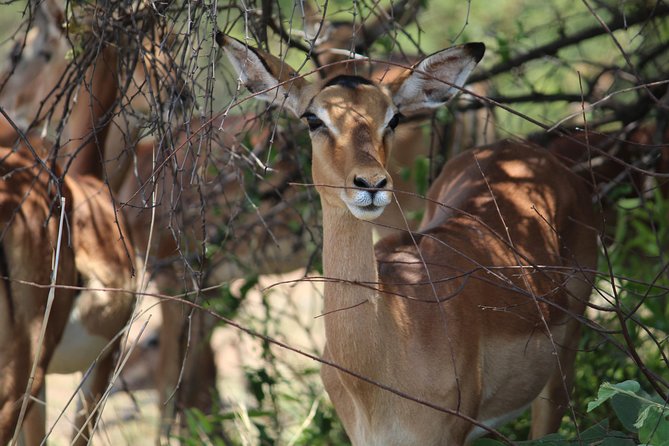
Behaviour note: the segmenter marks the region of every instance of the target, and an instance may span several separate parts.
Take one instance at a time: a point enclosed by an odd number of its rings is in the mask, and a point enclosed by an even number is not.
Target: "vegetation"
[[[669,446],[669,252],[669,99],[669,5],[664,1],[555,0],[545,1],[420,1],[407,3],[419,13],[405,22],[401,14],[385,20],[385,33],[355,49],[374,59],[387,59],[391,54],[406,66],[418,57],[448,46],[469,41],[486,42],[486,56],[471,80],[473,92],[425,121],[424,138],[448,141],[450,149],[436,143],[429,155],[413,160],[397,173],[413,183],[421,196],[446,160],[466,147],[514,137],[556,148],[564,138],[578,153],[563,153],[563,159],[594,185],[593,203],[601,214],[599,233],[601,255],[591,303],[584,318],[573,400],[559,432],[540,440],[528,441],[530,411],[500,430],[505,438],[481,438],[476,446],[504,444],[540,445]],[[306,230],[318,217],[318,202],[310,184],[306,129],[276,106],[266,107],[247,99],[212,40],[217,28],[283,57],[303,75],[315,76],[321,62],[314,50],[317,36],[309,34],[302,1],[252,1],[240,2],[165,2],[161,7],[132,9],[122,2],[97,12],[97,23],[88,23],[77,13],[95,2],[70,2],[71,34],[82,37],[75,47],[84,55],[103,41],[124,48],[119,65],[129,70],[139,51],[137,43],[152,33],[177,68],[158,80],[167,97],[151,96],[149,111],[133,112],[127,89],[122,96],[120,116],[142,122],[130,146],[148,135],[158,135],[166,155],[177,147],[170,137],[178,121],[188,122],[203,116],[206,124],[188,134],[204,136],[195,151],[206,160],[203,176],[189,178],[199,194],[196,217],[174,221],[180,248],[179,259],[190,276],[183,280],[195,296],[220,274],[223,265],[233,265],[237,275],[215,285],[203,305],[250,355],[240,362],[244,372],[236,393],[225,390],[213,410],[189,409],[184,412],[185,427],[172,439],[190,445],[345,445],[349,442],[320,382],[318,358],[322,348],[322,328],[318,319],[320,300],[318,283],[320,230]],[[295,239],[293,246],[301,268],[316,273],[308,279],[301,273],[279,287],[280,278],[266,279],[265,246],[254,241],[260,232],[270,245],[275,239],[274,225],[282,225]],[[377,21],[392,6],[391,2],[319,0],[314,15],[330,23],[349,22],[360,26]],[[27,33],[30,5],[11,1],[12,17],[23,17],[22,26],[13,32],[16,41]],[[220,153],[210,140],[226,131],[234,134],[237,144]],[[223,180],[239,185],[234,198],[213,199]],[[72,86],[82,81],[87,57],[69,54],[80,70],[72,72]],[[288,223],[273,219],[283,206],[295,211]],[[244,126],[227,131],[233,118],[244,117]],[[205,234],[194,242],[184,241],[189,230]],[[409,221],[420,221],[421,209],[406,213]],[[300,167],[283,177],[285,163]],[[298,297],[292,291],[295,283],[306,287]]]

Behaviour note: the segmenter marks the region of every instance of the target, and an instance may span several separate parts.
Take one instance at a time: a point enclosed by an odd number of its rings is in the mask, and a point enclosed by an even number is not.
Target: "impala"
[[[166,73],[171,65],[149,40],[142,41],[142,55],[131,74],[124,71],[120,54],[114,45],[103,45],[90,61],[85,51],[78,60],[67,57],[73,46],[65,25],[64,2],[57,0],[46,0],[34,6],[34,21],[23,42],[18,43],[0,78],[6,85],[0,93],[0,103],[22,131],[43,123],[48,128],[62,125],[61,146],[37,147],[39,156],[50,161],[57,153],[60,167],[67,172],[67,177],[85,175],[103,180],[109,185],[96,193],[100,198],[111,193],[115,202],[121,197],[127,200],[137,189],[124,196],[129,184],[136,184],[130,163],[140,158],[142,173],[153,168],[151,143],[146,157],[145,142],[138,143],[138,151],[145,150],[136,157],[132,150],[138,133],[136,118],[151,109],[149,98],[156,99],[148,90],[162,91],[155,79],[171,79]],[[160,383],[161,395],[166,402],[177,386],[183,355],[179,348],[183,332],[186,321],[183,313],[173,314],[173,305],[165,308],[170,343],[165,341],[165,350],[171,353]],[[127,212],[127,222],[135,234],[134,240],[139,256],[147,252],[152,241],[147,237],[151,213],[148,209],[145,213]],[[172,233],[168,228],[173,202],[164,200],[158,214],[160,227],[155,238],[165,243],[160,260],[174,255]],[[204,378],[203,366],[196,380],[198,397],[209,398],[211,390],[206,386],[215,382],[215,370]],[[0,145],[12,145],[17,139],[16,129],[0,116]],[[75,21],[86,26],[96,19],[90,8],[82,5],[70,11],[80,15]],[[169,404],[161,404],[161,419],[165,419],[174,407]],[[50,368],[49,372],[66,373],[61,369]],[[169,286],[179,281],[173,274]],[[30,420],[32,431],[39,422]],[[80,69],[78,64],[87,64],[87,70]],[[138,194],[142,198],[148,187]],[[178,286],[171,286],[170,291],[178,290]],[[114,313],[113,308],[101,314]],[[187,395],[186,404],[192,403]],[[125,113],[119,113],[125,107]]]
[[[194,120],[187,126],[173,124],[174,133],[167,136],[143,139],[126,151],[126,143],[135,139],[134,122],[118,117],[120,86],[127,83],[126,73],[118,68],[119,58],[114,46],[103,46],[88,70],[81,70],[66,56],[72,45],[65,32],[63,7],[58,0],[46,0],[35,5],[35,21],[26,38],[25,47],[20,44],[1,78],[8,83],[0,93],[0,103],[23,131],[33,123],[65,121],[58,161],[68,175],[90,175],[107,181],[114,200],[122,208],[140,258],[148,257],[149,276],[162,294],[177,294],[240,277],[251,264],[260,271],[276,271],[278,267],[296,269],[308,261],[309,252],[296,252],[295,247],[305,247],[306,231],[291,229],[290,224],[300,215],[295,209],[278,200],[271,187],[261,191],[265,198],[256,211],[239,213],[248,198],[240,185],[241,169],[224,176],[229,180],[212,191],[201,175],[211,153],[201,148],[211,145],[205,121]],[[216,370],[208,337],[214,320],[199,312],[191,313],[191,307],[167,300],[161,307],[163,323],[160,336],[160,371],[155,382],[160,398],[161,436],[167,435],[177,409],[196,407],[208,413],[216,399]],[[209,205],[223,212],[219,219],[207,224],[208,237],[234,221],[236,230],[244,230],[244,244],[228,240],[221,256],[195,272],[208,279],[207,283],[194,286],[189,263],[197,259],[202,242],[202,213],[193,205],[204,197]],[[161,71],[171,65],[166,61],[139,61],[123,100],[132,97],[133,116],[149,107],[142,99],[150,94],[145,90],[161,91],[160,87],[145,80],[169,78]],[[235,151],[240,159],[244,151],[234,136],[247,126],[248,116],[226,118],[226,132],[219,144],[213,144],[217,160]],[[303,181],[296,163],[280,163],[289,166],[273,176],[272,181],[281,185],[293,180]],[[18,136],[10,123],[0,119],[0,142],[11,146]],[[73,90],[77,92],[78,102],[56,99]],[[270,132],[255,125],[255,130],[262,140],[269,138]],[[51,159],[55,153],[37,148],[42,159]],[[80,75],[81,86],[73,88],[73,73]],[[148,42],[143,42],[143,53],[150,57]],[[117,118],[113,122],[104,121],[109,114]],[[276,136],[276,145],[280,146],[281,135]],[[78,17],[84,23],[91,17]]]
[[[401,76],[407,67],[420,60],[420,56],[397,51],[389,54],[387,62],[379,61],[368,62],[358,54],[367,55],[372,45],[384,34],[392,35],[392,30],[400,29],[415,20],[422,7],[421,2],[413,0],[400,0],[385,9],[373,8],[368,19],[359,24],[351,22],[331,22],[323,19],[323,14],[313,1],[304,1],[305,37],[314,44],[313,51],[318,64],[323,67],[318,72],[323,77],[333,77],[339,74],[369,73],[369,80],[384,84],[391,84]],[[400,174],[402,170],[410,169],[419,157],[431,158],[443,152],[440,147],[447,146],[449,157],[475,145],[486,144],[496,139],[494,120],[490,110],[482,108],[475,111],[455,113],[451,122],[441,125],[435,122],[431,123],[431,133],[428,137],[424,131],[426,121],[434,117],[434,110],[412,115],[410,120],[401,120],[394,132],[394,140],[397,147],[403,147],[407,149],[393,151],[389,154],[387,171],[393,176],[396,195],[392,203],[388,205],[379,219],[377,228],[382,236],[390,234],[396,229],[406,230],[408,222],[410,229],[415,229],[419,221],[406,217],[414,214],[425,206],[425,202],[417,193],[417,177]],[[468,87],[479,96],[485,96],[487,88],[482,82]]]
[[[402,117],[441,106],[459,90],[484,53],[484,44],[472,43],[447,49],[425,58],[387,87],[358,76],[340,76],[310,83],[277,58],[219,33],[216,38],[247,87],[268,102],[277,97],[309,126],[312,145],[312,177],[321,199],[323,218],[324,307],[326,340],[324,358],[338,367],[323,366],[322,379],[349,436],[355,445],[464,445],[484,432],[484,426],[499,426],[532,405],[532,438],[556,430],[568,404],[579,331],[579,318],[585,307],[591,288],[591,273],[596,261],[596,236],[591,229],[594,218],[586,186],[543,149],[509,141],[463,153],[448,162],[428,192],[429,204],[419,230],[388,237],[373,245],[371,222],[393,201],[393,181],[385,167],[393,145],[394,129]],[[438,411],[415,400],[443,408]]]
[[[83,385],[84,407],[77,414],[75,444],[85,444],[94,424],[100,398],[106,391],[116,359],[120,337],[134,307],[134,251],[123,217],[115,214],[105,186],[96,179],[85,177],[73,178],[66,176],[59,190],[41,164],[19,152],[1,148],[0,153],[0,169],[3,179],[0,183],[0,205],[2,232],[0,304],[0,397],[0,444],[6,444],[14,433],[33,362],[37,361],[35,378],[28,396],[44,395],[44,374],[49,373],[70,373],[92,369]],[[31,403],[24,427],[25,445],[40,445],[45,435],[44,404]],[[43,321],[52,268],[52,258],[58,247],[58,214],[66,212],[58,261],[57,285],[68,288],[56,288],[54,303],[48,322]],[[43,323],[47,323],[46,335],[38,357],[38,335]],[[65,198],[66,210],[61,210],[56,204],[60,195]]]
[[[176,232],[169,228],[175,219],[180,220],[178,227],[188,229],[200,214],[185,216],[180,204],[167,199],[170,191],[187,203],[199,201],[198,191],[184,186],[184,192],[177,192],[189,179],[175,178],[173,170],[196,175],[205,159],[195,160],[189,146],[184,144],[184,136],[194,136],[178,129],[172,137],[179,141],[171,147],[162,146],[155,140],[145,139],[134,147],[134,155],[118,156],[124,147],[121,143],[123,137],[112,137],[121,125],[100,126],[100,121],[115,105],[119,81],[115,67],[117,55],[108,48],[104,48],[83,81],[86,87],[79,90],[80,97],[65,123],[64,141],[69,142],[67,151],[77,153],[69,163],[68,173],[83,173],[101,176],[103,169],[117,201],[125,206],[127,219],[139,251],[151,253],[151,276],[163,293],[175,293],[184,288],[184,272],[179,265],[180,246],[175,241]],[[156,380],[161,400],[170,403],[160,404],[164,434],[176,405],[210,410],[216,375],[202,314],[196,314],[191,322],[187,317],[191,309],[168,301],[162,308],[163,323],[160,338],[160,373]],[[49,99],[43,109],[48,109],[55,96],[52,91],[62,89],[60,78],[72,68],[65,56],[70,47],[62,29],[63,15],[57,1],[48,0],[37,6],[35,28],[30,31],[24,52],[15,61],[13,76],[9,77],[11,87],[5,91],[4,102],[20,117],[24,126],[35,119],[42,101]],[[260,206],[260,219],[255,213],[235,218],[251,228],[244,238],[253,239],[254,250],[250,249],[248,243],[235,246],[232,240],[225,243],[226,258],[212,268],[216,270],[209,284],[227,281],[242,275],[238,264],[253,265],[259,273],[299,268],[308,262],[309,254],[306,250],[297,251],[296,247],[305,247],[306,232],[290,230],[287,222],[299,217],[293,208],[276,210],[286,205],[274,201],[277,194],[265,193],[268,197]],[[224,199],[208,197],[208,202],[225,200],[229,211],[208,227],[220,226],[238,212],[238,204],[245,201],[244,191],[240,190],[239,177],[233,176],[222,186]],[[282,172],[269,180],[280,185],[299,177],[299,170],[294,164],[285,169],[276,163],[274,168]],[[422,201],[411,194],[397,194],[403,210],[414,210]],[[384,221],[389,226],[405,228],[406,224],[397,207],[395,216]],[[236,117],[228,117],[225,122],[226,131],[235,134],[239,132]],[[413,123],[402,126],[411,140],[422,132]],[[238,143],[226,140],[220,147],[219,154],[233,149]],[[163,152],[176,149],[166,164],[161,166]],[[154,237],[150,239],[151,209],[155,209]],[[374,38],[378,37],[383,27],[380,22],[375,25]],[[127,169],[127,158],[133,158],[135,169]],[[140,68],[135,83],[140,85],[144,70]],[[185,340],[189,340],[192,351],[185,355]],[[194,237],[181,238],[197,248]],[[339,46],[344,35],[339,33],[333,42]],[[202,123],[191,122],[191,129],[196,130]],[[151,194],[156,191],[157,203],[151,203]],[[161,160],[153,173],[155,156]],[[180,385],[180,392],[173,398],[175,387]],[[104,168],[100,161],[100,153],[104,154]],[[372,33],[365,31],[368,40]],[[413,191],[408,185],[404,190]]]
[[[11,114],[12,118],[22,131],[28,132],[43,125],[43,132],[56,141],[47,155],[51,157],[58,156],[58,161],[65,172],[80,175],[92,175],[109,183],[112,190],[117,190],[131,163],[132,148],[145,124],[141,118],[154,113],[156,102],[166,101],[166,91],[171,91],[171,80],[178,78],[173,61],[169,60],[158,46],[171,45],[174,39],[170,36],[156,37],[160,45],[147,38],[138,43],[138,52],[142,57],[128,61],[129,54],[119,50],[120,42],[115,45],[108,44],[101,36],[93,32],[99,11],[94,5],[82,4],[68,9],[69,17],[65,14],[65,2],[61,0],[44,0],[30,5],[34,10],[34,19],[24,38],[17,42],[0,75],[0,106]],[[0,144],[7,147],[14,143],[15,132],[0,116]],[[75,23],[78,31],[70,36],[71,27]]]

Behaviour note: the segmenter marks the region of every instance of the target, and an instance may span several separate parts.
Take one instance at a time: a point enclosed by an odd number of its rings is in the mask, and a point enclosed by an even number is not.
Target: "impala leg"
[[[176,405],[174,400],[176,388],[179,379],[181,360],[180,347],[181,329],[184,318],[182,305],[164,300],[161,304],[162,324],[160,329],[159,346],[159,367],[160,373],[157,374],[157,387],[159,395],[160,419],[159,445],[167,441],[175,414]]]
[[[0,445],[8,444],[12,438],[19,415],[21,405],[23,400],[25,388],[28,378],[25,372],[11,370],[4,376],[0,377]],[[35,424],[39,419],[39,412],[34,409],[40,408],[44,410],[43,406],[34,404],[30,402],[25,416],[23,420],[22,437],[25,444],[30,446],[35,445],[39,445],[44,435],[44,424],[43,417],[39,426]],[[39,390],[44,386],[44,368],[38,366],[33,383],[32,395],[39,394]],[[27,361],[25,366],[29,367],[30,365]],[[4,388],[3,387],[8,382],[11,383]]]
[[[82,387],[83,395],[83,400],[79,400],[75,424],[74,441],[71,443],[76,446],[83,446],[88,444],[93,435],[93,431],[98,415],[98,411],[96,407],[109,384],[109,380],[114,367],[115,359],[115,355],[111,354],[106,354],[98,363]]]
[[[27,414],[22,427],[23,441],[23,445],[28,446],[39,446],[46,435],[46,407],[44,403],[46,400],[46,382],[40,390],[38,396],[40,402],[33,402],[33,403]]]
[[[216,387],[217,372],[215,363],[214,354],[210,341],[210,336],[216,321],[208,314],[197,310],[193,313],[190,336],[190,349],[187,353],[184,372],[183,393],[182,403],[186,408],[195,407],[206,413],[211,413],[218,398]]]
[[[560,345],[561,349],[559,359],[565,377],[561,376],[557,366],[552,376],[539,396],[532,405],[532,421],[530,438],[535,439],[556,431],[560,426],[563,415],[569,407],[570,397],[574,381],[574,364],[579,345],[582,323],[574,317],[569,317],[566,323],[564,339]],[[568,309],[571,314],[580,316],[584,314],[586,303],[592,289],[594,277],[591,272],[597,267],[597,252],[596,239],[587,232],[577,230],[578,226],[574,222],[574,227],[567,230],[561,240],[564,246],[578,246],[583,248],[583,253],[580,257],[578,263],[573,261],[574,271],[565,284],[569,296]],[[562,257],[568,259],[573,258],[573,253],[565,248],[561,253]],[[593,217],[587,215],[576,219],[583,221],[591,221]]]
[[[13,437],[34,357],[25,352],[36,352],[36,347],[31,343],[31,339],[38,339],[39,323],[33,323],[34,329],[28,332],[28,322],[13,323],[5,317],[10,313],[4,304],[0,290],[0,340],[11,339],[0,346],[0,445],[7,445]],[[64,325],[58,322],[67,320],[66,314],[72,304],[67,295],[57,296],[52,312],[53,320],[48,324],[41,356],[37,359],[38,363],[32,385],[31,395],[38,395],[45,384],[45,371],[56,341],[60,336]],[[25,426],[23,430],[24,441],[29,445],[35,444],[39,445],[43,437],[38,436],[45,430],[42,422],[40,432],[27,439]],[[24,300],[19,302],[27,307],[31,306],[40,311],[39,305],[29,301],[27,293],[21,294],[15,290],[14,294],[24,296]],[[23,424],[31,423],[33,408],[38,405],[29,402]],[[35,319],[39,322],[44,316],[40,313]],[[33,444],[34,438],[39,438],[37,442]],[[42,302],[47,299],[40,296]]]
[[[166,442],[176,415],[183,408],[197,407],[205,413],[210,412],[217,397],[216,386],[216,370],[213,351],[209,341],[209,335],[213,321],[209,315],[196,310],[188,323],[187,316],[191,308],[171,302],[164,302],[161,306],[163,321],[161,328],[159,346],[160,368],[157,385],[159,393],[161,412],[160,438],[162,442]]]
[[[574,364],[579,345],[582,323],[570,316],[566,323],[564,339],[561,344],[560,361],[564,377],[560,373],[557,367],[547,384],[532,405],[532,422],[530,438],[535,439],[556,431],[560,426],[563,415],[569,407],[570,397],[574,381]],[[561,242],[566,246],[578,246],[583,248],[583,254],[579,258],[579,262],[573,262],[574,272],[564,284],[570,297],[568,305],[569,312],[574,315],[583,315],[586,307],[586,303],[592,289],[594,277],[591,272],[597,267],[597,252],[596,239],[587,232],[578,230],[578,225],[574,223],[574,227],[565,232]],[[561,252],[562,257],[568,259],[573,258],[573,253],[566,249]],[[582,221],[591,221],[593,217],[587,215],[576,219]]]
[[[560,353],[560,362],[562,374],[557,366],[551,377],[542,391],[532,404],[531,409],[531,426],[530,439],[537,439],[557,431],[560,426],[563,416],[569,406],[570,397],[574,381],[574,364],[579,343],[581,322],[572,318],[567,324],[567,335]]]
[[[9,443],[14,433],[14,428],[18,418],[20,405],[22,401],[23,392],[25,389],[27,378],[25,370],[29,370],[29,362],[22,356],[17,354],[10,345],[7,354],[0,348],[0,362],[3,372],[0,376],[0,444],[4,445]],[[28,345],[27,338],[24,343],[24,338],[17,337],[17,343],[24,348]],[[4,322],[3,317],[5,313],[0,315],[0,321]],[[18,358],[18,361],[10,362],[13,357]],[[0,310],[4,309],[0,300]],[[10,366],[3,366],[8,363]],[[2,333],[2,328],[0,328],[0,333]]]

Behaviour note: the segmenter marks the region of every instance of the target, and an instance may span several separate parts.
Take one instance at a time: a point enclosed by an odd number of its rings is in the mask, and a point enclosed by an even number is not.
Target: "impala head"
[[[342,75],[330,79],[309,83],[281,60],[219,33],[217,39],[248,89],[267,101],[281,104],[307,122],[312,142],[312,176],[323,202],[329,206],[346,207],[358,219],[371,220],[380,216],[387,205],[391,203],[393,182],[385,167],[393,142],[394,130],[401,117],[442,106],[464,85],[466,79],[483,55],[485,47],[480,43],[467,44],[447,49],[429,56],[404,73],[390,85],[379,85],[363,77]],[[411,150],[403,147],[396,150]]]
[[[67,65],[66,54],[70,48],[63,29],[64,14],[56,2],[50,0],[39,3],[35,8],[32,26],[23,38],[16,42],[3,71],[0,75],[0,84],[6,84],[0,94],[0,105],[9,111],[15,121],[24,129],[35,119],[41,103],[51,92]],[[54,94],[48,102],[52,103]],[[49,107],[47,103],[42,112]]]
[[[313,45],[313,54],[320,65],[326,65],[341,61],[349,60],[352,52],[364,55],[368,54],[370,48],[380,37],[405,26],[414,21],[422,6],[421,0],[399,0],[392,2],[390,6],[383,8],[376,2],[371,8],[365,20],[360,23],[353,21],[330,21],[323,16],[327,11],[327,4],[321,7],[314,0],[302,0],[302,4],[304,16],[304,31],[294,31],[294,35],[303,37],[309,45]],[[347,64],[336,64],[321,70],[321,75],[331,75],[335,73],[345,73],[352,67]]]

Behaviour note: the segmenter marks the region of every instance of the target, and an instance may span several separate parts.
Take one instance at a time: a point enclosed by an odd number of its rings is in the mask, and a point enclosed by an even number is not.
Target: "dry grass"
[[[99,445],[117,445],[130,444],[138,446],[154,444],[158,416],[157,395],[155,391],[147,390],[133,392],[132,399],[128,394],[118,393],[109,398],[105,407],[101,423],[93,443]],[[47,427],[55,426],[53,432],[49,439],[49,445],[54,446],[65,446],[70,444],[76,406],[75,402],[66,408],[63,416],[55,423],[61,412],[76,389],[80,378],[76,373],[69,375],[48,375],[47,380]]]

